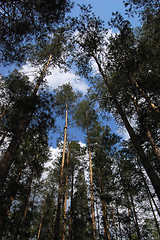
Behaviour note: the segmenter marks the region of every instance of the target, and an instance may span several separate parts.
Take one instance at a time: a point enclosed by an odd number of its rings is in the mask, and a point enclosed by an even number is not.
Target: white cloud
[[[51,157],[51,161],[47,162],[45,165],[45,167],[49,168],[47,167],[53,167],[53,163],[57,156],[58,158],[60,151],[60,150],[61,149],[57,148],[50,147]]]
[[[71,71],[65,72],[57,67],[56,69],[50,70],[50,76],[49,74],[46,78],[48,82],[49,87],[52,87],[53,89],[57,88],[57,87],[70,82],[71,85],[75,91],[80,91],[84,94],[88,93],[87,92],[88,87],[89,88],[86,82],[85,81],[78,78],[73,71]],[[22,67],[21,72],[25,73],[29,77],[31,81],[33,81],[35,77],[35,75],[38,71],[38,69],[33,67],[28,63]]]
[[[122,130],[124,131],[119,132],[119,134],[123,139],[124,140],[128,140],[130,137],[127,131],[126,130]]]

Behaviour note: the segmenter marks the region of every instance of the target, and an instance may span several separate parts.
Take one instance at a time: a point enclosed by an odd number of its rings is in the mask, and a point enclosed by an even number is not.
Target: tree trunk
[[[135,222],[135,228],[136,226],[138,240],[141,240],[141,238],[139,226],[137,217],[137,213],[136,212],[134,203],[132,195],[130,193],[130,197],[133,211]]]
[[[110,237],[109,226],[107,216],[107,207],[106,203],[104,199],[104,192],[102,184],[102,177],[100,168],[98,168],[99,176],[99,181],[100,197],[102,207],[103,219],[103,224],[104,234],[104,238],[105,240],[109,240],[111,239]]]
[[[64,209],[63,224],[63,229],[62,240],[65,240],[65,236],[66,226],[66,215],[67,201],[67,196],[68,182],[68,170],[69,156],[69,150],[67,153],[67,168],[66,181],[65,196]]]
[[[36,240],[39,240],[40,235],[42,226],[42,223],[44,215],[45,208],[46,200],[46,194],[45,192],[43,206],[41,216],[39,227],[37,236]]]
[[[132,239],[131,232],[131,218],[130,207],[129,198],[128,201],[128,206],[129,204],[128,209],[128,213],[129,227],[129,239],[131,240]]]
[[[136,100],[132,95],[131,98],[135,107],[137,113],[139,117],[139,120],[141,124],[143,129],[145,132],[146,137],[150,143],[153,151],[155,155],[156,157],[157,155],[158,163],[159,163],[158,166],[159,170],[160,168],[160,151],[156,144],[155,143],[155,142],[148,127],[142,119],[141,121],[141,113],[138,105]]]
[[[96,203],[96,210],[97,218],[98,230],[99,240],[100,238],[100,225],[99,214],[97,200]]]
[[[130,136],[130,137],[135,149],[136,149],[138,155],[139,155],[141,162],[149,177],[151,181],[157,195],[160,201],[160,180],[152,165],[150,161],[146,156],[139,140],[139,139],[135,133],[126,116],[116,97],[116,95],[113,90],[111,86],[107,80],[106,76],[103,71],[96,55],[93,52],[93,56],[98,66],[99,72],[100,72],[105,83],[108,88],[108,90],[114,102],[119,114],[120,115],[127,130]]]
[[[158,107],[156,106],[155,105],[147,95],[142,88],[140,88],[139,84],[135,81],[133,81],[136,87],[142,95],[144,97],[151,108],[153,110],[158,114],[158,115],[160,119],[160,114],[159,116],[160,113]]]
[[[14,161],[14,159],[21,143],[24,135],[29,124],[31,120],[32,116],[33,113],[28,111],[29,112],[24,112],[22,116],[20,118],[17,125],[17,130],[14,134],[8,148],[0,162],[0,189],[2,188],[9,171],[10,167]],[[34,102],[39,88],[44,79],[45,75],[46,75],[46,71],[48,67],[52,57],[52,55],[50,55],[48,60],[44,67],[38,80],[33,93],[30,98],[30,101],[32,101],[31,105],[34,106]]]
[[[13,240],[17,240],[18,239],[18,235],[20,235],[20,239],[23,239],[23,232],[26,218],[29,205],[29,200],[31,191],[31,187],[33,179],[33,169],[31,175],[29,178],[27,190],[27,193],[25,197],[24,203],[22,207],[22,209],[18,223],[17,227],[15,231]]]
[[[113,205],[112,201],[111,203],[112,215],[114,225],[114,229],[116,238],[116,240],[118,240],[117,235],[117,229],[115,219]]]
[[[157,211],[160,217],[160,211],[153,197],[148,185],[146,180],[142,171],[142,168],[139,162],[137,160],[139,167],[141,176],[142,176],[144,184],[146,188],[146,190],[152,200]]]
[[[72,240],[72,222],[73,208],[73,193],[74,179],[74,169],[72,169],[72,174],[71,189],[71,204],[70,213],[70,217],[69,232],[69,240]]]
[[[92,221],[93,235],[93,239],[96,240],[96,231],[95,216],[94,203],[93,188],[93,183],[92,168],[92,162],[91,155],[90,144],[88,140],[88,146],[89,156],[89,160],[90,176],[90,186],[91,202],[92,217]]]
[[[56,221],[56,218],[58,206],[58,200],[57,203],[55,211],[55,216],[54,214],[53,219],[50,230],[49,237],[48,239],[52,238],[50,237],[53,236],[54,229]]]
[[[61,206],[62,190],[63,180],[64,170],[65,154],[65,150],[67,134],[67,130],[68,124],[67,122],[68,118],[68,110],[67,101],[66,104],[66,115],[65,120],[64,135],[63,152],[62,158],[61,169],[60,182],[58,198],[58,204],[56,218],[54,232],[54,240],[59,240],[60,238],[60,222]]]
[[[111,238],[110,239],[109,226],[107,216],[107,208],[103,195],[102,191],[103,193],[103,189],[101,188],[100,192],[101,190],[101,195],[100,197],[102,206],[103,218],[104,233],[104,239],[106,240],[110,240]]]

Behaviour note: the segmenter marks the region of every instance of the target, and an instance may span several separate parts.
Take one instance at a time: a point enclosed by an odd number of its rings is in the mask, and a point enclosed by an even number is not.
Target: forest
[[[14,70],[7,75],[0,73],[0,240],[7,240],[153,240],[160,240],[160,100],[160,0],[124,0],[125,16],[118,12],[112,13],[112,17],[108,23],[95,14],[91,5],[87,5],[87,0],[81,6],[78,1],[64,0],[2,0],[0,4],[0,63],[5,70],[12,66]],[[49,86],[47,79],[53,69],[58,69],[65,74],[74,69],[78,78],[86,81],[89,87],[86,94],[76,90],[70,82],[60,85],[54,89]],[[112,117],[116,123],[117,127],[127,132],[129,137],[125,140],[109,126],[109,122]],[[21,69],[26,63],[37,69],[32,80]],[[53,133],[57,134],[57,155],[53,157],[52,150]],[[77,129],[84,137],[84,142],[75,137],[71,129]],[[137,27],[133,27],[130,20],[137,16],[139,22]],[[80,14],[73,16],[72,12],[77,3]],[[115,33],[110,35],[110,29],[115,29]],[[59,126],[59,122],[64,126]]]

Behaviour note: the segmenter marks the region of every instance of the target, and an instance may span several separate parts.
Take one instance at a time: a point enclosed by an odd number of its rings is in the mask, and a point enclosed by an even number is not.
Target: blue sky
[[[93,12],[103,20],[106,24],[107,27],[107,25],[110,20],[112,16],[112,12],[114,12],[119,11],[124,17],[125,13],[125,8],[123,2],[123,0],[86,0],[87,1],[81,0],[75,0],[75,6],[73,10],[72,11],[72,15],[75,16],[79,14],[80,12],[79,8],[76,4],[91,4],[93,7]],[[56,68],[48,78],[47,77],[50,87],[54,88],[58,87],[60,85],[70,81],[72,86],[73,86],[74,90],[77,90],[82,91],[85,95],[88,87],[88,83],[84,80],[79,80],[77,76],[76,77],[73,70],[67,73],[63,73],[57,69]],[[74,136],[73,138],[82,142],[84,142],[84,134],[77,128],[69,128],[69,131],[72,136]],[[51,131],[50,137],[51,135],[52,137],[50,143],[52,147],[56,148],[56,143],[58,136],[59,138],[59,134],[58,132],[53,134]],[[108,121],[104,122],[104,124],[108,124],[111,128],[112,132],[117,132],[118,129],[114,120],[115,119]],[[12,71],[13,70],[15,66],[10,67],[12,68],[6,67],[0,67],[0,73],[3,74],[7,75],[8,71]],[[33,70],[29,64],[28,64],[24,66],[23,67],[24,72],[32,72]],[[139,24],[138,23],[137,18],[133,19],[134,18],[130,19],[134,27]],[[62,130],[64,125],[64,120],[59,120],[57,121],[61,128]],[[33,76],[30,77],[33,79]],[[126,137],[126,132],[125,135]]]
[[[93,9],[93,12],[103,20],[106,24],[107,27],[107,25],[110,20],[112,16],[112,12],[116,12],[117,11],[120,13],[127,19],[127,17],[125,14],[125,7],[123,3],[123,0],[85,0],[75,0],[75,6],[72,12],[73,12],[73,15],[78,15],[79,11],[79,9],[77,6],[77,4],[83,4],[88,5],[88,4],[92,5]],[[129,19],[134,27],[136,27],[138,24],[138,17],[135,16],[135,18],[131,18]]]

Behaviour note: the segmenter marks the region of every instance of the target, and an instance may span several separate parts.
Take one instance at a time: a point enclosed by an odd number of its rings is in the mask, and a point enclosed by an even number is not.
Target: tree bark
[[[67,124],[68,116],[68,110],[67,101],[66,103],[66,112],[65,121],[64,134],[63,151],[61,167],[60,183],[59,188],[58,201],[58,205],[57,209],[56,218],[54,232],[54,240],[59,240],[60,238],[60,222],[61,206],[62,190],[63,180],[64,170],[65,154],[65,148],[66,144],[67,132],[68,122]]]
[[[139,120],[141,124],[143,129],[145,132],[146,137],[151,145],[153,151],[155,155],[156,157],[157,155],[158,163],[159,163],[158,166],[159,170],[160,168],[160,151],[156,144],[155,143],[155,142],[148,127],[143,120],[141,122],[141,113],[138,105],[136,100],[132,95],[131,98],[132,100],[138,115],[139,116]]]
[[[69,240],[72,240],[72,219],[73,215],[72,217],[73,213],[73,193],[74,179],[74,168],[72,169],[72,173],[71,188],[71,204],[70,213],[70,217],[69,232]]]
[[[0,189],[2,188],[9,171],[10,167],[14,161],[14,159],[21,143],[24,135],[29,124],[31,120],[32,116],[32,111],[30,112],[24,112],[22,116],[20,118],[17,125],[17,130],[14,134],[7,150],[2,158],[0,162]],[[52,55],[50,55],[48,60],[44,67],[38,80],[33,93],[30,98],[30,101],[32,101],[32,106],[34,106],[34,102],[39,88],[42,83],[44,78],[46,74],[47,69],[51,61],[52,57]]]
[[[160,211],[153,197],[148,185],[144,175],[142,171],[142,168],[139,162],[137,160],[139,167],[141,176],[142,176],[143,181],[146,188],[146,190],[153,202],[159,216],[160,216]]]
[[[90,187],[91,201],[91,205],[92,217],[92,221],[93,235],[93,239],[96,240],[96,231],[95,216],[94,203],[93,188],[93,183],[92,168],[92,162],[91,155],[90,144],[88,140],[88,146],[89,156],[89,160],[90,176]]]
[[[151,100],[147,95],[141,87],[140,89],[139,83],[138,85],[137,81],[133,81],[136,87],[142,95],[144,97],[151,108],[153,110],[154,110],[158,115],[160,119],[160,114],[159,116],[160,113],[158,108]]]
[[[66,216],[67,202],[67,196],[68,182],[68,171],[69,157],[69,150],[67,153],[67,168],[66,181],[65,196],[64,209],[63,224],[63,229],[62,240],[65,240],[65,236],[66,226]]]
[[[148,198],[152,211],[155,223],[159,236],[160,239],[160,230],[159,226],[155,213],[152,202],[150,196],[149,192],[147,190],[147,194]]]
[[[45,192],[43,206],[41,216],[39,227],[37,236],[36,240],[39,240],[40,235],[42,226],[42,223],[44,215],[45,208],[46,200],[46,194]]]
[[[134,200],[133,202],[133,197],[130,193],[130,197],[133,211],[135,221],[135,225],[137,233],[138,240],[141,240],[141,236],[138,222],[137,214],[135,209]]]
[[[104,234],[104,238],[105,240],[109,240],[111,239],[110,237],[109,226],[107,216],[107,208],[104,198],[104,193],[103,188],[101,182],[101,178],[100,180],[100,197],[102,206],[103,220]]]
[[[98,230],[99,240],[100,238],[100,225],[99,214],[97,200],[96,203],[96,210],[97,218]]]
[[[160,179],[154,169],[150,161],[146,156],[139,140],[128,120],[125,113],[120,105],[112,88],[108,81],[106,76],[104,73],[96,55],[93,52],[93,58],[94,58],[96,62],[100,73],[104,81],[113,100],[118,112],[121,117],[126,128],[130,136],[132,142],[140,158],[140,160],[150,179],[157,195],[160,201]]]

